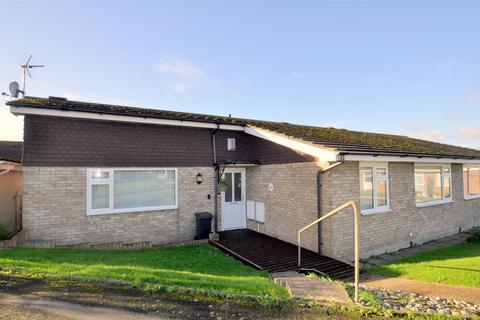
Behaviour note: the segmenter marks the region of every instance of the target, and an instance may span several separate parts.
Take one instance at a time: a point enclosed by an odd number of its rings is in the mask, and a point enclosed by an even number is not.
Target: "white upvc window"
[[[109,214],[173,209],[178,209],[177,174],[177,169],[163,168],[98,168],[98,169],[87,169],[87,215]]]
[[[463,169],[463,173],[464,195],[465,199],[471,199],[480,198],[480,164],[464,164]]]
[[[388,163],[366,163],[360,162],[360,166],[359,170],[360,174],[360,205],[362,214],[376,213],[390,211],[389,186],[389,182]]]
[[[452,201],[452,189],[451,164],[421,163],[423,164],[417,163],[414,165],[415,185],[415,195],[417,207],[420,207],[438,204],[450,202]]]

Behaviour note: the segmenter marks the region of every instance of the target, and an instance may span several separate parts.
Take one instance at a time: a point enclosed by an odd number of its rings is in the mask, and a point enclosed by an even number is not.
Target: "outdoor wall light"
[[[202,174],[200,173],[199,172],[196,176],[196,182],[197,184],[201,184],[202,182]]]

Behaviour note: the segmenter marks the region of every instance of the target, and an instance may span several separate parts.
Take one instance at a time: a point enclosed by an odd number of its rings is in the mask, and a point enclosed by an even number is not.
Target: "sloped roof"
[[[404,156],[409,155],[431,157],[444,157],[474,159],[480,159],[480,150],[473,149],[450,145],[398,135],[363,132],[335,128],[319,127],[277,122],[192,113],[171,111],[155,109],[137,108],[117,105],[72,101],[62,98],[52,97],[48,98],[27,97],[6,103],[11,106],[24,107],[35,107],[47,109],[84,112],[117,115],[199,122],[257,127],[311,143],[333,148],[343,153],[387,154]]]
[[[22,158],[23,142],[13,141],[0,141],[0,161],[8,161],[13,162],[20,163],[22,162]]]

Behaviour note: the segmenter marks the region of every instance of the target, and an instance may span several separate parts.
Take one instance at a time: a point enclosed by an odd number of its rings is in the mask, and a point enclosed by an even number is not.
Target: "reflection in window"
[[[415,172],[415,186],[416,202],[419,203],[442,200],[451,198],[451,171],[449,166],[435,165],[417,165],[414,170]]]
[[[374,207],[373,192],[373,179],[372,168],[361,167],[360,170],[360,197],[361,209],[364,210],[372,209]]]
[[[464,191],[464,195],[467,196],[473,197],[480,196],[480,166],[478,165],[465,165],[463,171]]]
[[[386,166],[374,166],[361,165],[360,170],[360,202],[361,210],[365,212],[384,209],[388,209],[389,204],[388,201],[388,170]]]
[[[235,182],[234,183],[235,190],[234,191],[234,201],[242,201],[242,188],[241,173],[238,173],[238,172],[234,174],[234,178]]]
[[[225,202],[232,202],[232,195],[233,191],[232,184],[232,173],[225,173],[225,181],[227,185],[226,187],[225,194]]]

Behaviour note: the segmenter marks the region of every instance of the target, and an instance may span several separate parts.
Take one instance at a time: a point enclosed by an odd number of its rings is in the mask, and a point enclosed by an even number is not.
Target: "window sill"
[[[87,212],[87,216],[105,215],[114,214],[134,213],[143,212],[159,211],[170,210],[178,209],[178,206],[173,206],[151,207],[139,208],[125,209],[115,210],[111,210]]]
[[[432,206],[444,204],[452,203],[455,201],[451,199],[443,199],[445,200],[430,201],[426,202],[416,203],[416,207],[419,208],[427,207]]]
[[[480,199],[480,195],[466,195],[465,197],[464,195],[464,200],[469,200]]]
[[[369,215],[381,213],[385,213],[392,212],[391,208],[382,208],[380,209],[375,209],[365,210],[361,211],[361,214],[364,215]]]

